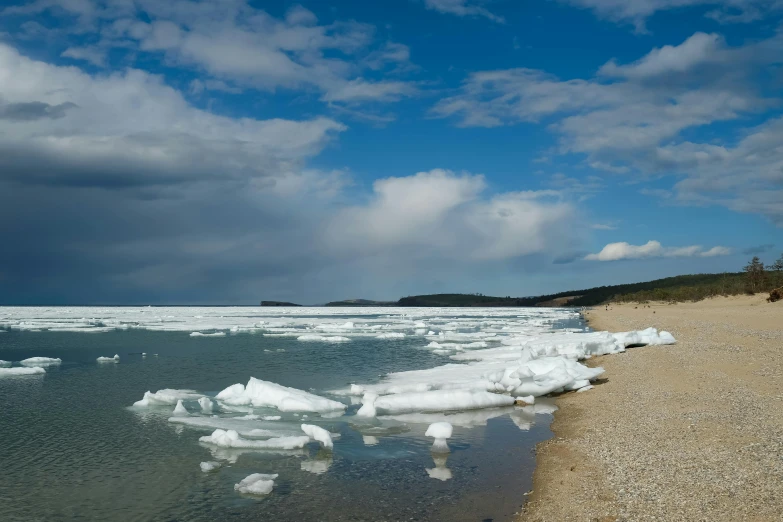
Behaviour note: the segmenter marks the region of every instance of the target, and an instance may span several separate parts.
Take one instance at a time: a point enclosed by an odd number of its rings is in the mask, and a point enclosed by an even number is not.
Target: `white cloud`
[[[503,23],[506,21],[501,17],[494,14],[485,8],[481,6],[481,0],[424,0],[425,5],[428,9],[459,16],[477,16],[484,17],[498,23]]]
[[[762,18],[765,14],[779,10],[783,7],[783,3],[779,0],[559,0],[560,2],[593,10],[599,17],[622,23],[630,23],[636,26],[637,30],[645,31],[645,20],[656,12],[673,10],[695,6],[703,6],[711,9],[705,15],[723,23],[748,23]]]
[[[273,91],[281,88],[321,92],[324,100],[345,102],[392,101],[416,94],[417,87],[398,78],[390,82],[382,77],[392,65],[396,74],[411,69],[407,47],[391,42],[380,48],[376,45],[374,26],[355,22],[338,22],[321,26],[313,13],[301,6],[293,6],[281,20],[241,0],[223,2],[176,0],[161,2],[157,0],[69,0],[63,3],[46,0],[39,0],[26,6],[9,7],[0,12],[5,15],[26,16],[48,11],[55,15],[74,15],[78,23],[67,25],[72,32],[99,35],[100,41],[88,51],[74,46],[63,55],[98,63],[101,55],[114,48],[161,56],[166,65],[195,70],[210,77],[200,79],[227,82],[234,86]],[[364,76],[368,69],[376,71],[373,80]]]
[[[683,139],[684,133],[718,122],[734,122],[739,128],[743,118],[765,113],[781,101],[761,94],[774,91],[761,81],[769,70],[783,63],[779,50],[783,40],[783,33],[739,47],[728,47],[719,36],[697,33],[679,45],[654,49],[637,61],[626,65],[611,61],[604,65],[597,78],[563,80],[541,71],[526,69],[483,71],[471,74],[457,93],[441,100],[432,109],[433,116],[457,118],[457,125],[490,127],[523,123],[545,123],[558,139],[557,152],[583,154],[587,165],[601,171],[632,176],[678,175],[682,180],[676,185],[677,201],[688,204],[719,204],[738,211],[761,213],[783,226],[783,194],[779,182],[783,153],[777,144],[783,139],[783,120],[772,118],[756,128],[741,130],[736,146],[707,143]]]
[[[598,253],[588,255],[583,259],[593,261],[612,261],[632,259],[639,259],[663,257],[711,257],[731,254],[731,250],[725,247],[719,246],[713,247],[706,251],[699,245],[680,247],[663,247],[660,242],[652,240],[642,245],[632,245],[626,242],[609,243]]]
[[[453,258],[463,260],[498,260],[562,249],[568,237],[578,242],[576,228],[572,225],[576,212],[572,205],[553,197],[553,192],[511,192],[488,197],[483,195],[486,185],[482,176],[437,169],[406,177],[381,179],[374,183],[372,197],[366,204],[348,207],[340,212],[330,224],[326,239],[331,248],[370,255],[384,254],[423,257]]]
[[[99,67],[104,67],[106,64],[106,54],[104,50],[96,47],[70,47],[60,54],[62,57],[71,58],[75,60],[83,60]]]
[[[179,92],[164,84],[161,78],[135,69],[109,75],[91,76],[71,67],[58,67],[26,58],[9,46],[0,44],[0,104],[33,111],[25,121],[0,119],[0,161],[6,176],[18,175],[20,181],[34,182],[41,177],[62,184],[95,182],[106,186],[114,184],[166,184],[213,179],[245,181],[255,178],[273,179],[295,170],[308,157],[318,153],[334,134],[345,129],[342,124],[324,117],[305,121],[234,119],[215,115],[190,106]],[[60,166],[25,172],[21,165],[32,158]],[[55,113],[50,109],[67,105],[68,109]],[[41,107],[43,117],[35,117],[35,107]],[[97,177],[95,168],[104,173]]]

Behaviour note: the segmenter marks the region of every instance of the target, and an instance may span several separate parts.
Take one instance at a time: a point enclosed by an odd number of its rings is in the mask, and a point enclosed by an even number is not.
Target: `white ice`
[[[331,450],[333,447],[333,443],[331,435],[328,431],[318,426],[309,424],[301,424],[301,430],[311,438],[321,443],[324,448]]]
[[[437,422],[430,425],[425,433],[425,436],[434,438],[432,449],[433,452],[444,453],[449,451],[447,440],[452,436],[453,428],[451,424],[447,422]]]
[[[184,406],[182,400],[178,400],[175,408],[173,412],[173,416],[187,416],[190,414]]]
[[[216,399],[229,405],[251,405],[255,407],[274,407],[283,412],[328,412],[341,411],[345,409],[345,405],[339,402],[328,399],[294,388],[287,387],[267,381],[261,380],[251,377],[247,385],[235,384],[223,390],[217,395]]]
[[[167,420],[172,423],[197,429],[214,431],[218,429],[226,431],[232,430],[244,437],[277,437],[298,436],[302,433],[297,427],[284,423],[271,423],[260,420],[249,420],[238,417],[225,417],[193,415],[191,416],[173,416]]]
[[[202,412],[208,414],[213,412],[214,403],[207,397],[202,397],[198,399],[198,402],[201,407]]]
[[[0,368],[0,377],[17,376],[27,375],[44,374],[45,370],[40,367],[15,367],[11,368],[7,367],[2,367],[4,368]]]
[[[309,436],[278,437],[265,440],[259,440],[243,439],[235,430],[227,430],[217,429],[209,436],[200,437],[199,441],[209,444],[224,448],[253,449],[282,449],[286,450],[303,448],[310,440]]]
[[[456,410],[466,410],[513,405],[515,401],[513,397],[482,391],[453,389],[455,390],[441,390],[421,392],[403,393],[378,397],[374,403],[375,408],[382,414],[390,414],[410,412],[432,412]]]
[[[10,367],[12,364],[12,362],[8,361],[0,360],[0,368],[5,367]]]
[[[97,358],[97,362],[102,363],[108,362],[115,363],[119,362],[120,358],[118,354],[114,354],[116,355],[113,357],[104,357],[102,356]]]
[[[218,462],[212,461],[208,461],[204,462],[200,462],[200,468],[202,472],[210,472],[219,468],[222,465]]]
[[[274,485],[274,481],[278,476],[278,474],[264,474],[256,473],[248,476],[234,486],[235,490],[245,494],[260,495],[268,495],[273,489]]]
[[[194,390],[181,389],[163,389],[153,393],[147,390],[141,400],[134,403],[133,406],[138,407],[161,406],[169,406],[176,405],[179,400],[196,400],[203,396]]]
[[[201,332],[191,332],[189,337],[225,337],[226,333],[224,332],[203,333]]]
[[[20,361],[20,364],[24,366],[42,366],[40,367],[58,365],[63,361],[59,358],[37,357],[33,357]]]
[[[352,340],[348,337],[336,336],[326,336],[307,334],[309,335],[302,335],[296,338],[299,341],[305,341],[328,342],[333,342],[331,343],[340,342],[348,342]]]

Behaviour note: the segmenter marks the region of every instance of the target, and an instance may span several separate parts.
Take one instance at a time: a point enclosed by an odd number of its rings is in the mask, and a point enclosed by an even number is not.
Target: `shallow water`
[[[308,420],[341,435],[330,454],[313,442],[301,450],[274,452],[217,449],[198,442],[198,437],[212,432],[177,425],[167,421],[173,408],[129,409],[146,391],[167,388],[194,389],[209,395],[252,376],[343,400],[325,392],[356,382],[372,382],[388,372],[432,367],[452,361],[423,348],[429,341],[414,332],[410,322],[424,317],[429,328],[458,332],[501,331],[504,326],[581,327],[574,316],[536,311],[420,311],[416,317],[403,319],[388,312],[312,310],[287,311],[281,330],[318,329],[318,325],[355,321],[358,328],[382,325],[406,333],[405,339],[377,339],[359,331],[346,343],[302,342],[293,337],[268,337],[259,332],[230,334],[223,337],[190,337],[188,332],[227,329],[232,325],[255,324],[283,312],[260,309],[180,309],[172,315],[189,317],[157,331],[134,317],[132,329],[84,333],[51,331],[53,310],[60,323],[71,324],[81,318],[81,310],[0,308],[0,360],[19,361],[32,356],[60,357],[63,364],[47,368],[46,375],[0,378],[0,429],[2,433],[0,486],[3,520],[218,520],[507,520],[520,507],[531,484],[535,443],[549,437],[549,415],[533,415],[518,408],[467,412],[450,417],[455,427],[448,456],[432,456],[430,439],[424,437],[428,419],[358,421],[352,417],[359,405],[350,406],[344,416],[327,420],[311,413]],[[239,495],[232,486],[251,473],[279,473],[272,494],[259,498]],[[276,426],[297,430],[303,418],[286,412]],[[223,466],[210,474],[199,471],[201,461],[220,461]],[[95,359],[120,354],[120,363],[97,364]],[[94,309],[92,317],[109,317],[119,309]],[[86,328],[109,329],[112,321],[104,320]],[[254,408],[257,414],[280,414],[273,409]],[[196,401],[185,401],[190,412],[198,413]]]

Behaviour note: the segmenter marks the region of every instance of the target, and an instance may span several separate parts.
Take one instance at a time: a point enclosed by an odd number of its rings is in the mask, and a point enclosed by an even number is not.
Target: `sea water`
[[[519,510],[531,485],[535,444],[549,437],[550,405],[539,397],[535,414],[516,406],[445,414],[454,428],[447,454],[431,454],[432,439],[423,436],[429,424],[445,415],[411,414],[367,423],[354,418],[357,399],[329,393],[357,383],[377,383],[388,373],[429,368],[456,362],[449,357],[478,341],[490,349],[512,334],[584,328],[577,313],[547,309],[365,309],[221,307],[140,308],[136,307],[74,308],[0,307],[0,360],[17,363],[31,357],[59,358],[63,362],[45,366],[46,374],[0,378],[0,498],[4,520],[368,520],[508,520]],[[211,397],[232,384],[245,383],[252,377],[296,388],[346,403],[346,412],[337,416],[284,412],[262,407],[228,412],[215,403],[218,420],[253,415],[282,417],[267,424],[301,434],[300,423],[318,424],[336,435],[332,452],[313,441],[301,449],[286,451],[220,449],[198,441],[213,430],[169,422],[174,407],[131,408],[149,390],[190,389]],[[233,487],[253,473],[277,474],[271,494],[248,497]],[[208,417],[193,400],[183,403],[193,417]],[[217,462],[215,471],[201,472],[201,462]],[[118,354],[119,362],[99,363],[95,359]],[[435,340],[451,348],[426,348]]]

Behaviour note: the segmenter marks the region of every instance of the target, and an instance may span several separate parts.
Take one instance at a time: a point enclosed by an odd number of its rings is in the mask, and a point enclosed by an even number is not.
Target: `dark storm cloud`
[[[78,108],[76,104],[68,102],[54,105],[38,101],[31,102],[0,104],[0,119],[23,122],[39,120],[40,119],[59,119],[64,117],[69,109]]]

